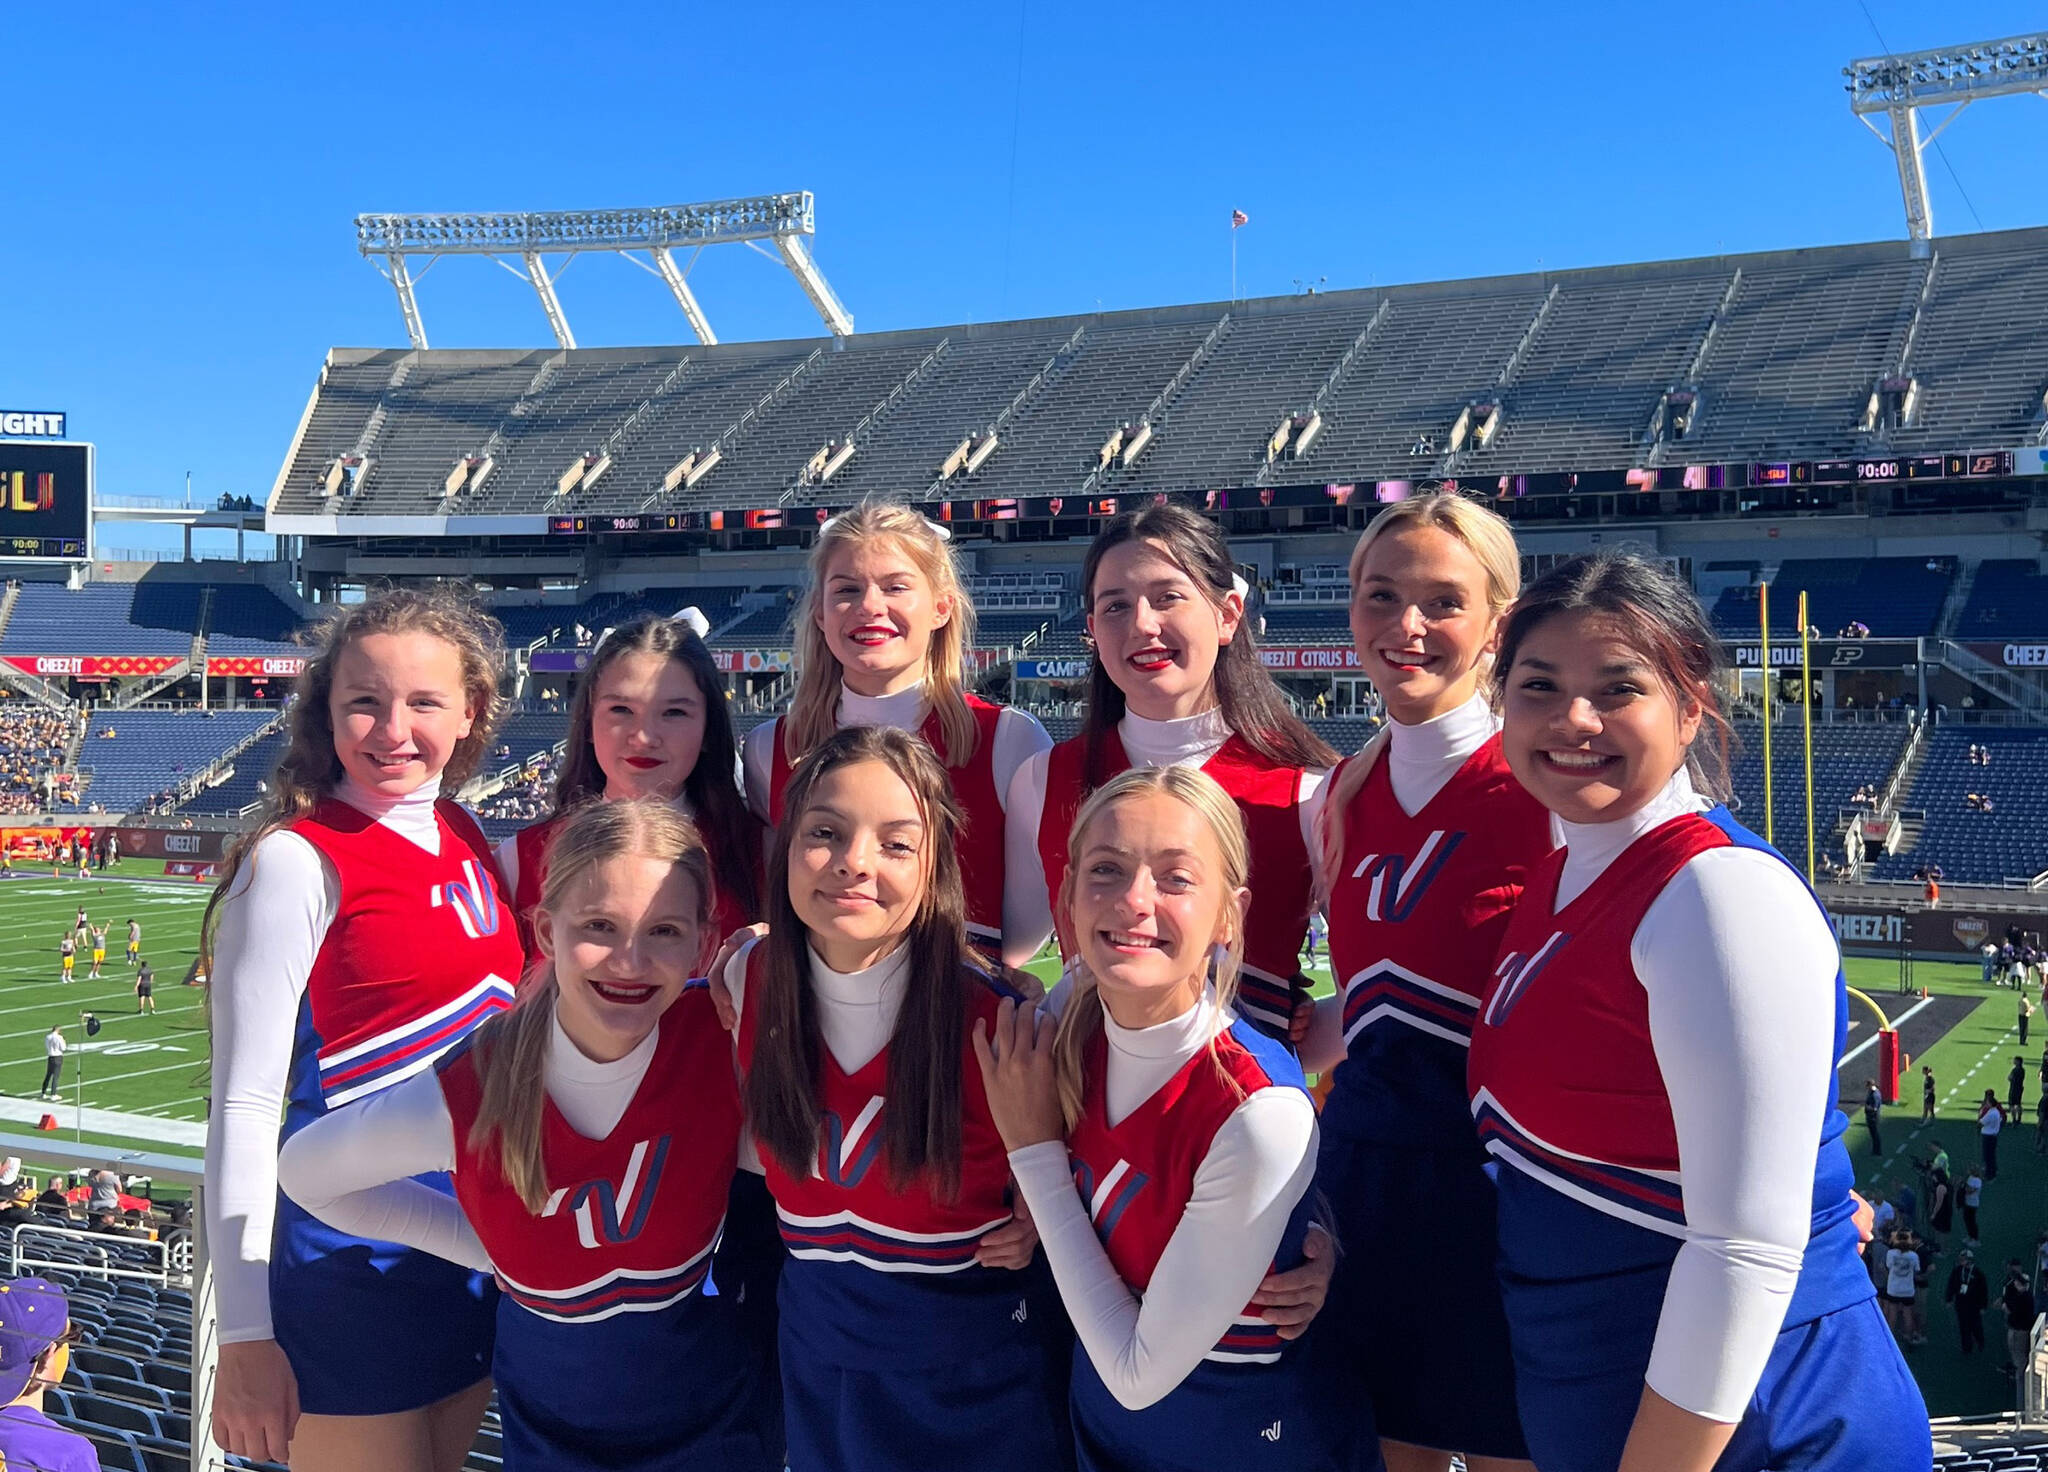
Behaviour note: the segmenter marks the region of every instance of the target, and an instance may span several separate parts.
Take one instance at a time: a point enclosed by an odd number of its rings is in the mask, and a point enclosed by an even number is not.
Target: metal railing
[[[190,1472],[225,1472],[228,1463],[211,1435],[211,1415],[218,1364],[218,1319],[204,1228],[204,1163],[194,1158],[117,1150],[103,1145],[67,1144],[46,1136],[0,1135],[0,1154],[16,1156],[34,1166],[51,1165],[67,1169],[110,1167],[124,1175],[145,1175],[158,1184],[189,1186],[192,1191],[189,1282],[192,1299],[191,1429]],[[120,1271],[68,1261],[51,1265],[63,1271],[117,1277]],[[22,1228],[52,1234],[62,1231],[30,1223]],[[158,1281],[145,1274],[130,1272],[128,1276]],[[166,1244],[167,1259],[174,1244]],[[122,1245],[143,1246],[139,1241]]]
[[[9,1276],[38,1275],[45,1269],[83,1273],[115,1279],[139,1280],[160,1287],[190,1287],[189,1277],[183,1277],[173,1269],[169,1239],[149,1241],[138,1238],[118,1238],[90,1230],[29,1221],[9,1228]],[[77,1243],[69,1255],[54,1255],[46,1249],[38,1253],[32,1239]],[[155,1268],[139,1268],[119,1255],[137,1249],[157,1262]],[[25,1250],[24,1235],[32,1240]]]

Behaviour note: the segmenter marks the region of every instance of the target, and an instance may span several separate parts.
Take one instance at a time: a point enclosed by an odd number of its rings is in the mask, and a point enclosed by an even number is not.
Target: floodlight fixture
[[[2031,92],[2048,98],[2048,31],[2003,39],[1853,61],[1844,71],[1853,114],[1895,153],[1913,256],[1924,257],[1930,252],[1933,229],[1923,158],[1924,151],[1972,101]],[[1923,137],[1917,111],[1945,104],[1951,108]],[[1870,120],[1880,112],[1890,119],[1889,137]]]
[[[359,250],[393,284],[412,347],[428,347],[416,293],[417,283],[440,257],[481,254],[533,286],[557,344],[566,349],[577,345],[554,287],[563,270],[579,253],[615,253],[663,280],[701,343],[718,342],[686,277],[699,252],[712,244],[745,244],[778,260],[794,277],[831,334],[850,336],[854,322],[820,271],[804,239],[815,234],[813,194],[802,191],[672,206],[605,210],[357,215],[355,222]],[[550,253],[567,257],[551,272],[543,259]],[[414,274],[410,258],[424,256],[428,264]],[[686,263],[674,259],[678,250],[690,252]]]

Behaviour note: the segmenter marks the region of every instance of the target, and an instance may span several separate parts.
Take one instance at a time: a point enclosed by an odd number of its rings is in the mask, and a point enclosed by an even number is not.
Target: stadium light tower
[[[1923,160],[1924,149],[1973,101],[2030,92],[2048,97],[2048,32],[1855,61],[1844,69],[1853,113],[1895,153],[1913,256],[1928,255],[1933,228]],[[1952,108],[1931,131],[1922,137],[1917,110],[1952,103]],[[1881,112],[1890,118],[1890,137],[1878,129],[1869,116]]]
[[[850,336],[854,322],[820,272],[803,239],[815,233],[813,195],[804,191],[663,207],[530,213],[364,214],[355,218],[359,251],[394,285],[412,347],[424,350],[428,345],[416,297],[416,284],[441,256],[484,255],[534,287],[557,343],[565,349],[577,346],[553,285],[577,254],[598,252],[621,255],[665,282],[701,343],[718,341],[686,279],[697,253],[710,245],[742,243],[767,256],[763,241],[773,242],[777,258],[792,274],[833,335]],[[543,258],[547,253],[565,253],[567,258],[550,274]],[[427,256],[427,266],[415,275],[408,265],[410,256]],[[689,262],[678,266],[673,252],[689,249]],[[646,251],[653,265],[639,259],[635,251]]]

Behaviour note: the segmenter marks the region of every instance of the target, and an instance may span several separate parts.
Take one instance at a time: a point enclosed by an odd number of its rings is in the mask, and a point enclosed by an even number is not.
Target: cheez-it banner
[[[305,656],[208,656],[206,663],[209,676],[263,678],[296,678],[305,668],[307,661]]]
[[[15,669],[44,678],[68,677],[90,679],[159,675],[181,662],[179,656],[95,656],[73,655],[25,655],[0,657],[0,661]]]

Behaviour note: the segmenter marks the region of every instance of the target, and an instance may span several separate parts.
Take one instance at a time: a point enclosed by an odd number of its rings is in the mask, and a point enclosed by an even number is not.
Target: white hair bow
[[[1232,576],[1233,591],[1243,600],[1249,601],[1252,590],[1251,586],[1242,575],[1234,572]]]
[[[921,518],[936,537],[945,542],[950,542],[953,535],[949,527],[920,514]],[[824,536],[849,513],[842,512],[834,515],[819,524],[819,535]]]
[[[707,639],[711,631],[711,625],[708,619],[697,606],[691,605],[680,610],[672,616],[674,620],[683,623],[693,631],[700,640]]]

